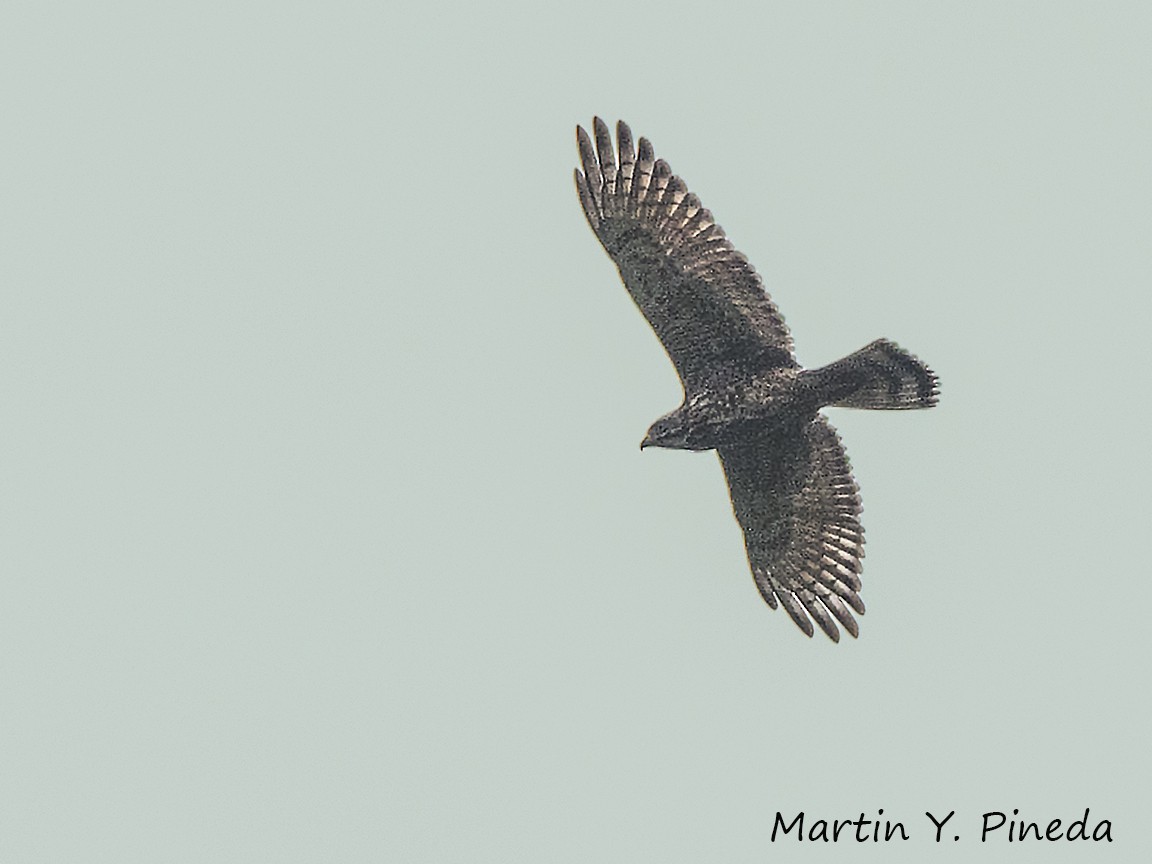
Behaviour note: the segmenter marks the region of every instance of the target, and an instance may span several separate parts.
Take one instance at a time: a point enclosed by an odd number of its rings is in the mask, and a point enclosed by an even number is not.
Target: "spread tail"
[[[821,403],[841,407],[886,410],[906,410],[932,407],[938,401],[939,385],[937,377],[922,361],[889,340],[879,339],[844,358],[819,369],[811,370],[801,374],[819,395]]]

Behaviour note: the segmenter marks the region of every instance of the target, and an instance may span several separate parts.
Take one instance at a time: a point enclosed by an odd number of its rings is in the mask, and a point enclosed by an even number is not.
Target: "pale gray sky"
[[[1152,258],[1152,15],[1142,3],[596,3],[384,4],[336,3],[8,3],[0,14],[0,385],[6,417],[0,436],[0,857],[3,862],[468,862],[1059,861],[1097,857],[1088,844],[979,842],[981,813],[1016,808],[1029,820],[1111,819],[1114,859],[1147,857],[1150,790],[1147,514]],[[862,486],[868,541],[861,640],[808,640],[756,594],[715,455],[637,450],[645,429],[680,397],[674,372],[585,224],[572,187],[573,126],[597,113],[649,137],[757,266],[792,328],[801,362],[820,365],[885,335],[923,357],[942,377],[941,407],[918,414],[832,411]],[[908,825],[906,844],[771,844],[774,812],[840,819],[878,811]],[[959,840],[936,845],[924,811],[953,811]]]

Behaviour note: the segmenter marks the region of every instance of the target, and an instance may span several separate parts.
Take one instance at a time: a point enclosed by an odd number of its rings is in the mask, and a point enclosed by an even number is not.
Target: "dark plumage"
[[[772,609],[781,604],[806,635],[813,635],[812,619],[833,641],[839,641],[838,621],[854,638],[859,632],[852,612],[865,612],[859,595],[863,537],[858,490],[840,439],[818,409],[829,406],[882,409],[928,408],[937,403],[938,379],[920,360],[883,338],[821,369],[802,370],[794,358],[791,335],[751,264],[732,246],[710,214],[642,137],[635,149],[628,125],[619,122],[615,148],[607,125],[594,118],[594,142],[580,126],[576,129],[582,169],[575,172],[576,186],[588,222],[618,268],[624,285],[662,342],[682,381],[685,397],[681,406],[653,423],[641,445],[718,452],[727,479],[735,514],[744,532],[749,563],[759,591]]]

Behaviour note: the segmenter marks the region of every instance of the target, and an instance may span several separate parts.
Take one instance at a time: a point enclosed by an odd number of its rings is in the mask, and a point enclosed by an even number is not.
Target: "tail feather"
[[[902,410],[928,408],[938,403],[939,379],[922,361],[889,340],[879,339],[842,359],[809,373],[828,404],[841,407],[883,410]]]

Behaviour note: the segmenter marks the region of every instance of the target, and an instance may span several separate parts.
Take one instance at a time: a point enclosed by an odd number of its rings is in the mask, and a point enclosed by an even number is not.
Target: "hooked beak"
[[[640,449],[642,450],[649,446],[654,446],[655,443],[651,437],[651,436],[646,434],[646,435],[640,444]]]

